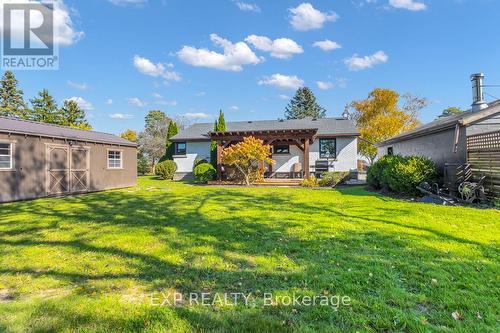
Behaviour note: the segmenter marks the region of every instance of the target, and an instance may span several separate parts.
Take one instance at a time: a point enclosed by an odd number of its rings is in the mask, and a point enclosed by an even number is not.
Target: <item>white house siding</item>
[[[330,171],[349,171],[357,169],[357,137],[338,137],[336,141],[337,141],[337,158],[331,162],[329,167]],[[312,168],[317,160],[321,160],[319,153],[319,138],[310,146],[310,164]]]
[[[330,163],[330,171],[349,171],[357,169],[357,137],[337,137],[337,158]],[[210,160],[210,142],[191,142],[187,141],[187,154],[184,156],[173,156],[178,168],[176,173],[180,174],[187,174],[193,172],[193,167],[195,159],[203,159]],[[275,154],[271,157],[277,162],[273,167],[273,172],[291,172],[294,164],[299,162],[304,166],[303,152],[297,147],[291,144],[290,149],[290,154],[282,155]],[[319,151],[319,139],[316,139],[314,143],[310,146],[310,164],[312,172],[317,160],[320,160]]]
[[[187,152],[185,156],[179,156],[175,155],[173,159],[177,166],[177,173],[189,173],[193,172],[193,169],[195,160],[205,159],[210,162],[210,141],[204,141],[194,142],[196,141],[189,142],[189,140],[186,144],[186,152]]]

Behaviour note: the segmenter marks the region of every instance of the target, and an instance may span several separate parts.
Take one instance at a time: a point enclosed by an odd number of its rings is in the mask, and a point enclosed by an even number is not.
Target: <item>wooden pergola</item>
[[[222,149],[231,145],[242,141],[246,137],[252,136],[258,139],[263,140],[265,145],[285,144],[297,146],[304,154],[304,174],[306,178],[310,176],[310,165],[309,156],[310,144],[315,141],[318,129],[278,129],[274,130],[260,130],[216,132],[212,132],[208,133],[211,139],[217,142],[217,179],[222,180]],[[272,165],[269,165],[269,171],[272,175]]]

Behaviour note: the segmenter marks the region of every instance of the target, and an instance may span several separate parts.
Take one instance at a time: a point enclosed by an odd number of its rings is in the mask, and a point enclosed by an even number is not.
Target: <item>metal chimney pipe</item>
[[[472,111],[474,112],[482,110],[488,107],[488,105],[484,99],[483,92],[483,84],[484,74],[482,73],[478,73],[471,75],[471,76],[473,95]]]

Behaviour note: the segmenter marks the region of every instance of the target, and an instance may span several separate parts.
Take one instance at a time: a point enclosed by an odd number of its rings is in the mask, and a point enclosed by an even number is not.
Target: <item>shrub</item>
[[[211,164],[206,162],[207,163],[198,164],[194,169],[194,174],[196,182],[205,183],[211,180],[213,180],[216,174],[216,170]]]
[[[319,186],[324,187],[334,187],[336,186],[347,179],[349,175],[349,172],[324,172],[326,173],[322,173],[321,178],[319,181]]]
[[[315,176],[309,176],[309,177],[304,179],[300,184],[300,186],[310,188],[315,188],[319,186],[318,182]]]
[[[368,183],[376,188],[384,188],[399,193],[409,195],[418,195],[419,191],[415,188],[422,182],[427,182],[431,184],[437,181],[437,171],[434,162],[426,157],[414,156],[405,157],[401,156],[386,156],[375,163],[368,171]]]
[[[146,174],[150,173],[150,167],[148,162],[146,158],[143,155],[139,155],[137,161],[137,171],[138,175],[146,175]]]
[[[193,168],[194,167],[195,169],[198,165],[208,163],[210,163],[205,159],[195,159],[194,164]]]
[[[171,160],[167,160],[157,164],[155,170],[155,174],[161,178],[161,179],[172,180],[177,169],[177,166],[175,162]]]
[[[367,183],[371,186],[376,189],[381,189],[383,186],[381,182],[383,169],[384,170],[394,158],[398,158],[399,156],[386,155],[378,160],[369,167],[367,173]]]

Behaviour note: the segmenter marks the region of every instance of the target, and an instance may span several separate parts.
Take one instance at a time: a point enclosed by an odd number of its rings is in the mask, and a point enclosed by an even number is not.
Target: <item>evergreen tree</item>
[[[166,160],[172,160],[175,153],[174,147],[175,147],[174,143],[170,140],[171,138],[177,134],[178,134],[179,130],[176,122],[175,121],[171,121],[168,126],[167,131],[166,150],[166,154],[164,158],[161,159]]]
[[[26,105],[23,98],[23,91],[17,88],[18,82],[14,75],[12,71],[6,71],[0,81],[0,116],[26,118]]]
[[[78,103],[73,100],[65,100],[63,106],[60,111],[60,117],[59,115],[60,123],[58,124],[62,125],[86,130],[91,130],[92,128],[88,122],[85,118],[85,111],[79,107]]]
[[[295,95],[290,102],[286,108],[285,115],[286,119],[300,119],[308,117],[317,118],[325,118],[326,114],[326,110],[322,107],[316,102],[316,97],[310,89],[306,87],[303,87],[298,89]]]
[[[226,130],[226,124],[223,111],[221,110],[220,109],[219,116],[219,117],[216,123],[217,125],[217,132],[225,132]]]
[[[62,120],[61,113],[54,98],[49,94],[48,90],[45,89],[39,92],[38,97],[29,100],[33,108],[29,113],[27,118],[30,120],[48,123],[55,124],[61,124]]]
[[[220,110],[218,119],[215,121],[214,126],[214,132],[218,133],[219,132],[225,132],[226,130],[226,124],[224,114],[222,110]],[[210,157],[211,161],[210,161],[213,166],[216,167],[217,161],[217,143],[214,141],[212,141],[211,146],[211,153]]]
[[[439,117],[439,118],[446,117],[463,113],[465,111],[457,107],[449,107],[445,109]]]

